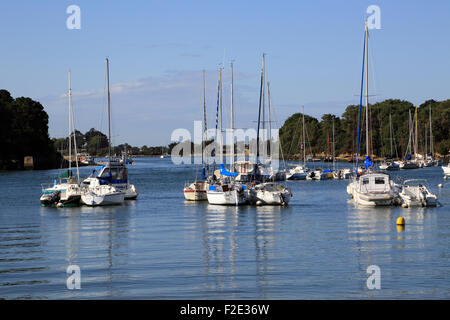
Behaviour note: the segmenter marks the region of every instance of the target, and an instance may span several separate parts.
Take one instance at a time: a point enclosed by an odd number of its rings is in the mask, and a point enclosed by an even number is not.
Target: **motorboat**
[[[394,182],[390,179],[389,175],[382,173],[367,173],[358,178],[354,177],[352,182],[347,187],[347,193],[351,195],[356,204],[364,206],[382,206],[393,205],[396,197],[398,197],[398,190],[396,187]]]
[[[385,161],[378,167],[382,170],[391,171],[395,171],[400,169],[400,166],[398,164],[393,161]]]
[[[307,173],[306,180],[324,180],[328,179],[328,173],[326,172],[324,172],[320,169],[317,169],[310,171]]]
[[[257,184],[253,186],[249,189],[249,200],[251,204],[262,205],[287,205],[292,197],[292,194],[289,188],[285,187],[284,185],[272,182],[263,183]]]
[[[402,190],[399,195],[402,201],[402,207],[433,207],[437,205],[437,196],[430,192],[428,185],[428,181],[424,179],[412,179],[404,181],[402,185]]]
[[[333,171],[333,178],[336,179],[348,179],[350,178],[352,173],[350,168],[343,168],[341,169],[340,169]]]
[[[310,170],[303,165],[298,165],[293,168],[289,169],[286,174],[286,180],[305,180],[309,171]]]

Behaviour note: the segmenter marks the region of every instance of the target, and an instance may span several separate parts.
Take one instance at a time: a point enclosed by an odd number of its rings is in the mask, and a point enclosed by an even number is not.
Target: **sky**
[[[10,91],[13,97],[27,96],[41,102],[49,116],[49,132],[51,137],[67,136],[67,72],[71,70],[76,129],[85,132],[93,127],[107,133],[105,57],[110,59],[110,70],[113,144],[128,143],[134,146],[166,145],[171,142],[171,133],[179,127],[193,132],[193,120],[202,120],[202,70],[206,69],[206,94],[208,127],[214,127],[217,92],[217,69],[223,65],[224,127],[229,126],[230,78],[230,61],[234,62],[234,103],[236,128],[256,127],[262,54],[266,53],[266,80],[270,82],[272,105],[279,127],[291,115],[305,107],[305,113],[320,118],[325,112],[340,116],[348,105],[358,103],[361,72],[364,22],[370,15],[366,11],[371,4],[380,7],[380,29],[370,30],[369,51],[369,91],[371,102],[392,98],[405,99],[417,105],[428,99],[443,100],[449,98],[450,80],[450,0],[423,1],[326,0],[308,1],[194,1],[119,1],[85,0],[23,1],[1,0],[0,5],[0,88]],[[66,11],[71,4],[80,7],[80,29],[68,29],[66,23],[70,15]]]

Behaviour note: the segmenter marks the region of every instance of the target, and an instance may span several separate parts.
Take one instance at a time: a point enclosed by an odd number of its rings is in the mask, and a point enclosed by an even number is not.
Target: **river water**
[[[59,170],[40,171],[0,172],[0,298],[13,299],[450,299],[450,180],[443,180],[442,168],[437,167],[393,173],[404,178],[427,178],[442,205],[436,208],[356,208],[345,191],[348,181],[340,180],[287,182],[294,195],[288,207],[227,207],[185,202],[182,191],[185,183],[195,177],[195,167],[189,165],[175,166],[170,159],[142,158],[129,168],[130,181],[141,191],[138,200],[112,207],[46,208],[40,206],[41,183],[51,183]],[[66,271],[69,265],[78,265],[81,271],[81,289],[68,290],[66,281],[69,276]],[[380,267],[380,289],[370,290],[367,286],[367,268],[373,265]],[[400,215],[406,219],[405,229],[398,230],[395,221]],[[82,175],[87,176],[92,168],[81,168]],[[445,188],[437,187],[441,182]]]

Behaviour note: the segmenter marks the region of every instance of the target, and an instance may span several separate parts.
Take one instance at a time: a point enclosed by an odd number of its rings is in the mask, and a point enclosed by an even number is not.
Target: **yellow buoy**
[[[397,225],[403,225],[401,226],[405,225],[405,221],[403,217],[399,217],[396,222]]]

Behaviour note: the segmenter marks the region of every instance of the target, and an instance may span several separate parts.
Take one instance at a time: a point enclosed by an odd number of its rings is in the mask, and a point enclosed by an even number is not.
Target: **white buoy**
[[[438,184],[438,188],[443,188],[443,184]]]

